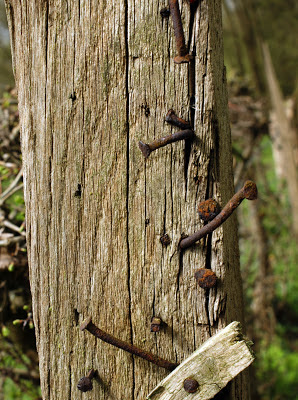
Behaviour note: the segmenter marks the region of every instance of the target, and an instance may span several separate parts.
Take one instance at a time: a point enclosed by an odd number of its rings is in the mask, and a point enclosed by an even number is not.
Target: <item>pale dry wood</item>
[[[278,128],[277,139],[276,141],[273,134],[272,136],[274,152],[280,155],[281,167],[288,186],[289,199],[291,204],[292,213],[292,229],[297,239],[298,237],[298,164],[297,160],[298,148],[298,137],[297,132],[292,125],[286,113],[283,96],[279,85],[273,65],[269,48],[267,43],[262,43],[262,48],[264,59],[264,63],[266,74],[267,83],[269,91],[271,104]],[[270,132],[272,135],[273,131],[271,128]]]
[[[185,360],[158,385],[146,398],[150,400],[180,400],[188,398],[194,400],[208,400],[212,398],[232,380],[236,376],[254,361],[254,356],[250,347],[252,343],[243,337],[240,322],[234,321],[209,339]],[[184,390],[183,383],[187,378],[195,379],[199,385],[198,390],[194,393],[188,393]]]
[[[78,326],[88,314],[106,331],[174,362],[180,362],[219,329],[234,320],[243,321],[242,297],[236,225],[234,217],[212,235],[212,246],[204,240],[182,254],[178,252],[178,242],[183,232],[192,233],[202,225],[195,208],[200,201],[212,196],[224,204],[233,194],[232,161],[223,54],[220,0],[201,0],[196,14],[191,49],[196,45],[196,70],[195,139],[192,145],[189,164],[184,154],[185,142],[175,143],[156,151],[146,162],[138,147],[139,139],[146,142],[176,130],[163,122],[167,111],[172,107],[182,118],[189,119],[188,78],[188,65],[174,65],[176,48],[171,20],[162,20],[159,11],[169,2],[148,0],[132,1],[30,1],[6,0],[12,43],[14,67],[18,91],[23,155],[27,234],[34,317],[39,355],[43,398],[65,400],[77,395],[76,381],[92,367],[98,370],[101,384],[95,382],[89,399],[142,399],[166,375],[165,371],[80,333]],[[219,286],[208,293],[197,287],[193,276],[196,268],[210,266],[219,278]],[[165,327],[158,335],[150,332],[150,322],[153,315],[161,316]],[[230,398],[247,398],[245,380],[236,383]],[[180,1],[184,27],[188,39],[189,5]],[[168,248],[161,245],[160,236],[167,232],[172,240]],[[79,183],[82,187],[82,197],[74,196]]]

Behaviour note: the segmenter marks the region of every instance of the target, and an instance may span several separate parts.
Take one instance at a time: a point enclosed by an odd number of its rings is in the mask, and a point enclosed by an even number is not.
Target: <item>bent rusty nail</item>
[[[190,123],[181,118],[178,117],[173,109],[170,109],[167,114],[165,118],[165,120],[166,122],[183,130],[190,129],[191,129],[191,127]]]
[[[139,143],[139,147],[143,154],[145,158],[148,158],[151,152],[157,149],[165,146],[169,144],[177,141],[184,140],[188,139],[194,136],[194,132],[190,129],[185,129],[187,130],[180,131],[168,136],[157,139],[155,139],[152,143],[148,144],[144,143],[141,140]]]
[[[140,357],[152,363],[168,370],[172,371],[180,364],[170,362],[148,352],[141,349],[136,346],[129,343],[123,341],[105,332],[94,325],[90,317],[84,321],[80,327],[81,332],[86,329],[88,331],[93,335],[103,341],[128,352],[132,354]]]
[[[213,231],[221,225],[233,212],[240,204],[245,198],[249,200],[253,200],[257,199],[257,188],[256,184],[252,181],[246,181],[244,185],[230,200],[218,215],[210,222],[194,234],[182,239],[179,244],[180,249],[184,249],[189,247],[202,238]]]
[[[80,391],[85,392],[90,391],[93,389],[92,380],[94,377],[97,371],[96,371],[92,368],[85,377],[81,378],[78,383],[77,387]]]
[[[187,63],[194,57],[190,55],[189,55],[185,44],[185,40],[182,22],[181,17],[178,0],[170,0],[169,2],[170,10],[173,22],[174,32],[175,36],[178,55],[174,58],[174,62],[178,64],[183,63]]]

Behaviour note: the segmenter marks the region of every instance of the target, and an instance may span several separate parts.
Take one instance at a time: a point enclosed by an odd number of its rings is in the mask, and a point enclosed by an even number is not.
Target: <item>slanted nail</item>
[[[162,138],[156,139],[152,142],[148,144],[144,143],[141,140],[139,143],[139,147],[143,154],[145,158],[148,158],[152,151],[165,146],[169,144],[177,141],[189,139],[193,137],[194,136],[194,132],[190,129],[185,129],[187,130],[180,131]]]
[[[170,124],[176,126],[181,129],[183,130],[187,129],[191,129],[191,127],[190,123],[181,118],[178,117],[173,109],[170,109],[167,114],[165,118],[165,121]]]
[[[109,334],[95,326],[92,321],[90,316],[81,324],[80,329],[81,331],[86,330],[90,332],[91,334],[105,342],[130,353],[140,357],[154,364],[164,368],[172,372],[179,364],[168,361],[141,349],[136,346],[129,343],[123,341]]]
[[[222,210],[215,218],[202,228],[198,231],[191,235],[187,237],[182,239],[179,244],[180,249],[184,249],[189,247],[202,238],[208,234],[212,232],[222,224],[233,212],[241,203],[245,198],[249,200],[253,200],[257,199],[258,193],[256,184],[252,181],[246,181],[244,185],[230,200]]]

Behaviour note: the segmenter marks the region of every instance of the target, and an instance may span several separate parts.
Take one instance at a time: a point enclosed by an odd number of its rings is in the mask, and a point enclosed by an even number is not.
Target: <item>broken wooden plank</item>
[[[201,400],[206,400],[211,399],[233,379],[237,375],[251,364],[254,360],[254,356],[250,347],[252,343],[242,336],[241,325],[238,321],[234,321],[209,339],[193,353],[162,381],[159,384],[146,398],[150,400],[180,400],[184,399]],[[191,378],[196,380],[199,385],[195,393],[190,393],[186,392],[183,385],[186,378]]]

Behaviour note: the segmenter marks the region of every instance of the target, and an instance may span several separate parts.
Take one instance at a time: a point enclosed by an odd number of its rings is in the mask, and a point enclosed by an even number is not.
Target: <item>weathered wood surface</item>
[[[78,398],[77,381],[92,367],[98,370],[101,383],[95,382],[89,399],[142,399],[167,373],[80,332],[79,326],[88,314],[106,331],[174,362],[180,362],[192,353],[206,339],[233,320],[243,321],[242,296],[236,226],[234,216],[214,233],[209,240],[202,240],[184,253],[178,253],[178,241],[183,233],[192,233],[202,226],[196,208],[199,202],[211,196],[224,205],[233,192],[232,163],[223,54],[220,0],[202,0],[196,12],[190,50],[196,50],[194,125],[196,136],[188,158],[182,141],[155,151],[146,162],[138,147],[138,140],[148,141],[176,130],[164,123],[164,116],[171,107],[184,119],[190,119],[187,65],[175,65],[173,61],[176,51],[171,20],[161,18],[159,10],[169,2],[152,0],[86,1],[60,1],[5,0],[11,34],[14,68],[19,101],[24,169],[27,233],[30,274],[43,400]],[[218,286],[207,292],[196,286],[193,272],[200,267],[212,267],[219,279]],[[241,379],[232,388],[230,398],[246,399],[246,381]],[[166,327],[158,334],[150,333],[150,322],[153,314],[161,317]],[[180,1],[183,23],[188,41],[189,3]],[[159,239],[166,232],[171,238],[170,246],[163,248]],[[75,196],[79,183],[82,188],[81,196]]]
[[[146,398],[150,400],[180,400],[188,398],[194,400],[210,400],[236,376],[254,361],[254,356],[250,347],[252,343],[243,337],[240,323],[235,321],[209,339],[185,360],[156,387]],[[198,381],[199,387],[195,393],[188,393],[184,390],[183,381],[190,377]]]

